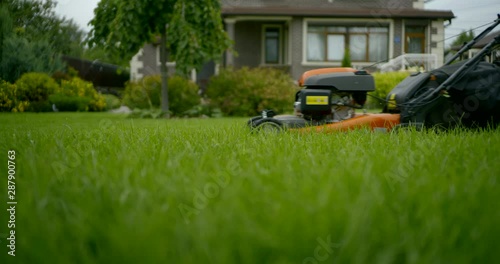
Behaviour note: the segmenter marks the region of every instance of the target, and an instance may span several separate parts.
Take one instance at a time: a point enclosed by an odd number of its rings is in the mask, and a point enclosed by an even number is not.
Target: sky
[[[445,10],[450,10],[454,13],[456,17],[452,22],[452,24],[445,29],[445,38],[451,38],[445,42],[448,44],[454,39],[452,37],[460,33],[464,30],[474,29],[475,28],[491,22],[496,18],[496,14],[500,13],[500,0],[465,0],[461,1],[453,0],[433,0],[426,4],[426,9]],[[74,20],[83,29],[88,32],[90,28],[87,24],[93,17],[93,11],[100,0],[59,0],[55,10],[58,14]],[[482,31],[483,27],[475,31],[476,35]],[[499,26],[496,30],[500,30]]]

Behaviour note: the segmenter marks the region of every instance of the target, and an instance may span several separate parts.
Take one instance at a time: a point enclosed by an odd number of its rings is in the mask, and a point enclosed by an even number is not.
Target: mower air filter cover
[[[331,113],[331,105],[330,105],[332,94],[331,90],[315,89],[304,89],[300,91],[299,96],[301,111],[303,114],[310,115],[327,114]]]

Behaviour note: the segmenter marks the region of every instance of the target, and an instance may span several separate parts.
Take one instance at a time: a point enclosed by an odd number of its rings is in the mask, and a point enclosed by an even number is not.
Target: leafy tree
[[[58,17],[53,10],[56,4],[54,0],[2,0],[0,7],[0,59],[0,78],[13,82],[23,73],[31,71],[35,71],[51,73],[62,69],[64,66],[58,55],[62,54],[79,57],[83,54],[83,43],[84,32],[80,30],[74,21]]]
[[[67,55],[75,56],[79,56],[83,53],[83,48],[82,44],[85,34],[73,20],[69,20],[63,17],[57,16],[54,10],[56,3],[54,0],[4,0],[9,10],[12,21],[14,31],[17,35],[27,39],[29,42],[46,41],[53,47],[56,52]]]
[[[106,46],[111,52],[119,54],[124,57],[130,58],[142,48],[144,44],[160,38],[160,55],[162,82],[162,110],[168,114],[169,107],[168,102],[167,73],[166,63],[168,58],[175,60],[177,70],[184,73],[193,68],[199,68],[207,61],[220,59],[224,51],[230,47],[231,43],[224,31],[220,14],[220,2],[216,0],[168,0],[146,1],[122,0],[101,0],[94,12],[95,16],[90,23],[92,27],[89,37],[89,46],[98,45]]]
[[[452,48],[454,46],[462,46],[463,44],[468,42],[475,38],[475,35],[473,31],[471,30],[469,31],[462,31],[462,33],[458,35],[458,36],[451,44]]]

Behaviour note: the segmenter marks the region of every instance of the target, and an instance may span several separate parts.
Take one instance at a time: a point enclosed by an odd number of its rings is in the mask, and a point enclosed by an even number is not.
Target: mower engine
[[[299,81],[299,84],[305,88],[299,91],[296,96],[295,108],[295,115],[311,121],[322,122],[338,122],[352,118],[355,114],[355,109],[361,109],[366,102],[367,92],[375,89],[373,77],[364,71],[360,71],[350,68],[327,68],[306,72]]]
[[[284,128],[298,128],[339,122],[353,118],[355,115],[355,109],[361,109],[366,102],[367,92],[376,90],[373,76],[364,71],[359,71],[352,68],[322,68],[305,72],[299,80],[299,85],[304,88],[296,93],[294,107],[294,115],[275,115],[273,111],[263,111],[262,116],[252,118],[249,122],[250,127],[258,127],[264,124]]]

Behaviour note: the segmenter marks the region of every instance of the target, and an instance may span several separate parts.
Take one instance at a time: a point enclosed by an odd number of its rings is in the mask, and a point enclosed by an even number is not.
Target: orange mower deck
[[[302,128],[292,130],[303,132],[313,132],[328,133],[349,131],[357,129],[368,128],[372,130],[384,128],[388,131],[392,130],[396,125],[400,124],[400,114],[362,114],[350,119],[343,121],[319,126]]]

